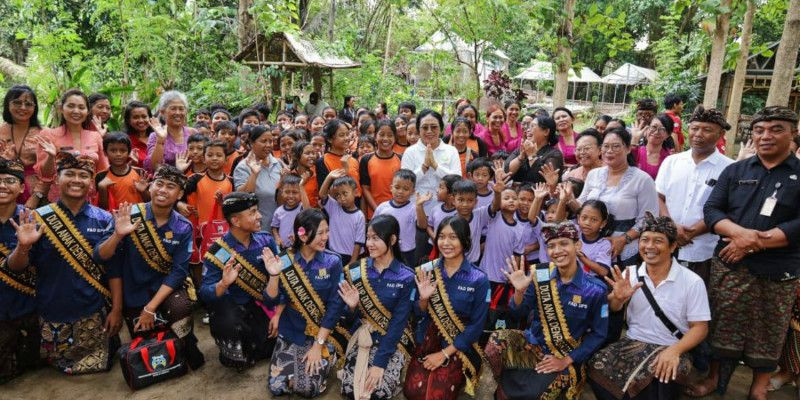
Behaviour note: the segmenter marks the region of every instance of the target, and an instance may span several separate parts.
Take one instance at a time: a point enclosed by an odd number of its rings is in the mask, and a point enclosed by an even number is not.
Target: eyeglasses
[[[419,129],[420,131],[425,132],[431,131],[438,130],[439,126],[440,125],[421,125]]]
[[[595,146],[582,146],[576,148],[576,153],[585,153],[590,151],[597,147]]]
[[[7,177],[5,178],[0,178],[0,184],[4,184],[5,186],[9,186],[21,183],[20,179],[15,177]]]
[[[15,107],[20,108],[34,108],[36,104],[32,102],[28,101],[18,100],[13,100],[9,103]]]
[[[666,129],[662,126],[657,126],[659,127],[654,126],[650,125],[652,126],[648,126],[647,129],[654,130],[659,133],[666,133]]]
[[[601,148],[603,152],[609,152],[609,151],[613,152],[617,152],[623,149],[623,145],[619,143],[615,143],[613,144],[603,144]]]

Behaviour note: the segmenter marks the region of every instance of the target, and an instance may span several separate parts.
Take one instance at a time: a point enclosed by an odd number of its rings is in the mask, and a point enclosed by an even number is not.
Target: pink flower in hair
[[[297,231],[298,236],[305,235],[306,233],[304,227],[299,227]]]

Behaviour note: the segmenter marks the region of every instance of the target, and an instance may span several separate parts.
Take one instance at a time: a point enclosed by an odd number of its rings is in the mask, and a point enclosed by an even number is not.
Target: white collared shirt
[[[416,182],[415,191],[421,194],[428,193],[433,194],[433,198],[424,204],[424,208],[427,215],[431,215],[435,208],[439,203],[436,197],[439,183],[444,176],[451,174],[461,175],[461,165],[459,155],[456,148],[443,142],[440,140],[439,144],[433,151],[433,155],[437,165],[437,169],[430,168],[425,172],[423,172],[422,165],[425,159],[427,146],[421,140],[407,148],[403,154],[401,164],[401,168],[410,170],[416,174]]]
[[[660,168],[655,183],[657,192],[665,197],[665,202],[670,216],[677,225],[690,226],[703,219],[703,207],[713,189],[712,183],[716,181],[723,170],[735,161],[724,156],[718,150],[696,165],[692,157],[692,149],[670,156],[665,159]],[[678,258],[683,261],[699,262],[711,259],[719,237],[711,233],[707,233],[691,239],[693,243],[680,248]]]
[[[689,330],[689,322],[699,322],[711,320],[708,296],[703,280],[696,273],[681,265],[673,258],[667,278],[654,287],[653,282],[647,274],[646,263],[637,266],[628,266],[631,270],[630,277],[631,285],[637,284],[639,276],[643,276],[645,283],[651,291],[657,303],[672,323],[684,334]],[[627,308],[628,338],[646,343],[669,346],[679,341],[655,314],[641,288],[632,295]],[[633,268],[637,269],[635,274]]]

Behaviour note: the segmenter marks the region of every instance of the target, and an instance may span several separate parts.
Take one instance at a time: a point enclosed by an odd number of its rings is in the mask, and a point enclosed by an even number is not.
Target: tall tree
[[[710,58],[707,75],[703,101],[703,105],[708,108],[715,107],[718,95],[724,61],[731,14],[731,0],[721,0],[719,9],[719,13],[716,18],[716,23],[712,33],[712,45]]]
[[[566,105],[566,101],[568,90],[568,73],[572,63],[572,48],[574,44],[573,29],[573,22],[575,14],[575,0],[567,0],[564,4],[564,13],[562,21],[558,29],[557,36],[557,43],[556,56],[554,66],[554,87],[552,99],[554,107],[562,107]]]
[[[735,141],[742,100],[743,91],[752,35],[753,21],[756,9],[755,0],[746,0],[747,6],[742,25],[739,47],[739,53],[736,65],[731,92],[727,115],[727,121],[733,128],[726,133],[726,142],[728,147],[725,152],[728,154],[733,154],[733,148]]]
[[[795,69],[798,53],[798,47],[800,47],[800,0],[791,0],[787,12],[782,37],[775,58],[775,63],[771,83],[766,102],[766,106],[788,106],[789,98],[795,76]]]
[[[238,0],[237,21],[237,42],[239,51],[243,50],[255,36],[255,26],[253,18],[250,13],[250,9],[253,5],[252,0]]]

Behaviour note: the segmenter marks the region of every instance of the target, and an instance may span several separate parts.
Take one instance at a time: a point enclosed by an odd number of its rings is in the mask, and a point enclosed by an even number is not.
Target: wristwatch
[[[33,192],[33,195],[39,199],[40,200],[42,200],[45,196],[45,194],[41,192]]]
[[[627,232],[625,233],[624,234],[626,244],[629,244],[633,242],[634,240],[630,235],[629,236]]]
[[[325,340],[318,338],[316,339],[316,343],[322,346],[325,344]]]

